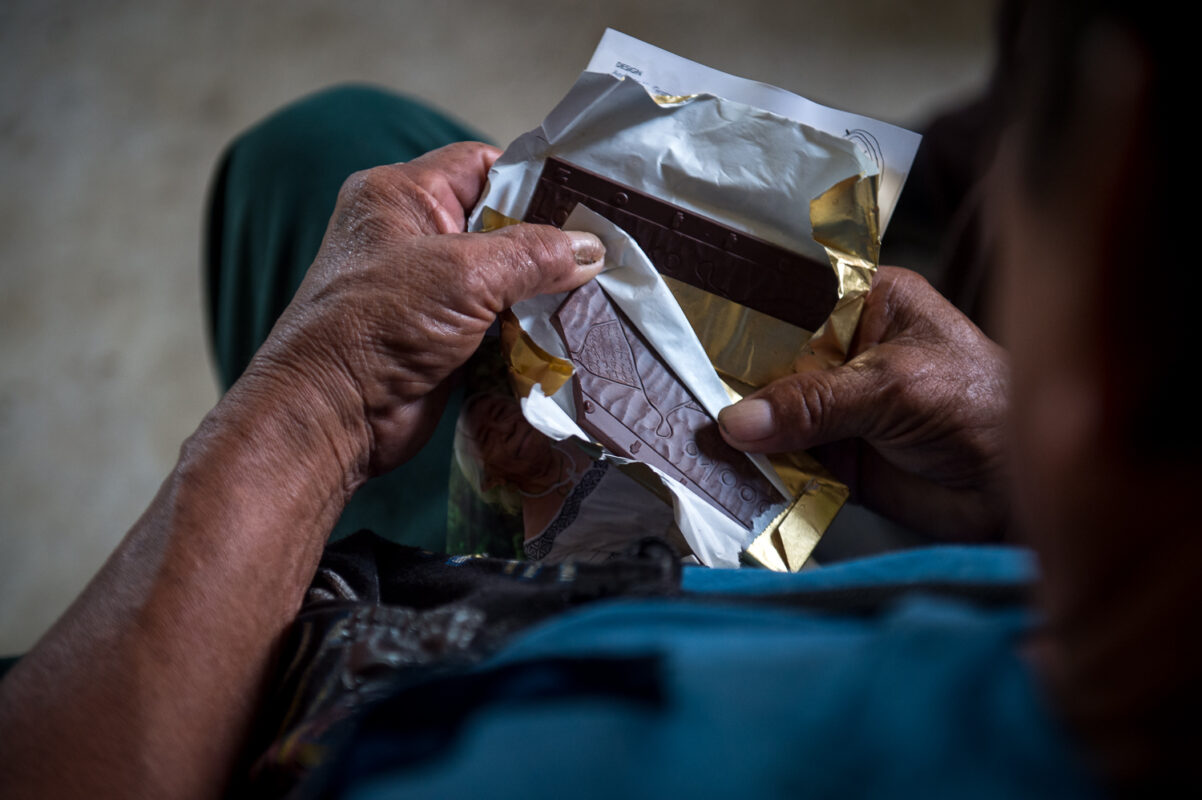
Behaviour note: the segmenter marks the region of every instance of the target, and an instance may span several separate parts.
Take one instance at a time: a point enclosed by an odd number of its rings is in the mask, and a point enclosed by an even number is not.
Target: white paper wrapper
[[[522,218],[530,202],[546,158],[553,156],[727,226],[824,263],[827,251],[812,238],[808,201],[845,179],[876,174],[878,167],[856,143],[760,109],[710,95],[699,95],[671,106],[658,105],[642,84],[586,71],[540,127],[516,139],[490,170],[489,186],[469,221],[469,230],[478,230],[484,206],[510,217]]]
[[[865,116],[827,107],[778,87],[734,76],[679,56],[612,29],[607,29],[586,67],[586,71],[623,77],[642,83],[655,96],[687,96],[699,93],[708,93],[767,111],[857,143],[878,166],[881,177],[878,199],[881,231],[886,229],[921,141],[919,134]]]

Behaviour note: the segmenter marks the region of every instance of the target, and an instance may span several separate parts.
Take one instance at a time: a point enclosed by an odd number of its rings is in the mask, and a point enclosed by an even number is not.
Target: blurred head
[[[1001,275],[999,319],[1013,359],[1013,450],[1017,509],[1045,571],[1041,592],[1050,631],[1043,666],[1063,709],[1098,754],[1101,766],[1122,783],[1170,773],[1180,778],[1196,747],[1202,662],[1195,634],[1202,626],[1194,573],[1202,569],[1202,540],[1191,497],[1202,476],[1202,443],[1190,393],[1194,355],[1191,323],[1199,300],[1197,270],[1188,251],[1187,184],[1193,172],[1178,120],[1192,97],[1181,23],[1164,3],[1029,3],[1023,17],[1011,118],[991,178],[992,219]]]

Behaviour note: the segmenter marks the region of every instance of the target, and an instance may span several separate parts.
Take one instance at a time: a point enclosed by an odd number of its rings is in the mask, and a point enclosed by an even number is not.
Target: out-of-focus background
[[[204,337],[199,231],[210,170],[225,143],[264,114],[313,89],[348,80],[377,82],[436,104],[503,144],[536,125],[573,82],[607,25],[728,72],[778,85],[822,102],[913,127],[983,84],[991,59],[992,3],[969,0],[727,0],[637,0],[537,2],[533,0],[207,0],[203,2],[112,0],[5,0],[0,5],[0,655],[26,650],[74,597],[149,502],[187,436],[218,397]]]

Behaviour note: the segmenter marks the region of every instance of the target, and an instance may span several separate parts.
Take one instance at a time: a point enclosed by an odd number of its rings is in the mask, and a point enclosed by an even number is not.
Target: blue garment
[[[369,800],[386,797],[576,797],[775,796],[1072,797],[1098,794],[1073,745],[1058,725],[1019,651],[1034,614],[1016,603],[987,606],[910,591],[876,613],[828,614],[745,601],[780,593],[865,588],[911,583],[1024,584],[1032,577],[1033,563],[1025,551],[1003,548],[940,547],[883,556],[793,575],[756,571],[685,570],[683,597],[611,601],[584,607],[533,629],[471,673],[407,691],[368,717],[333,783],[343,796]]]

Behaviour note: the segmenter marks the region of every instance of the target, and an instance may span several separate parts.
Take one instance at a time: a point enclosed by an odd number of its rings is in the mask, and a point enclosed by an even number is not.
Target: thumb
[[[874,428],[880,411],[881,383],[871,368],[862,362],[854,361],[832,369],[804,372],[781,378],[754,394],[722,410],[718,418],[724,438],[735,448],[749,452],[790,452],[841,440],[868,436]]]
[[[459,258],[467,262],[463,265],[474,278],[467,288],[476,294],[475,300],[489,304],[494,314],[521,300],[542,294],[566,291],[582,285],[599,273],[603,265],[605,249],[600,239],[593,234],[581,232],[566,232],[550,226],[522,223],[488,233],[476,233],[439,237],[437,241],[460,249]]]

